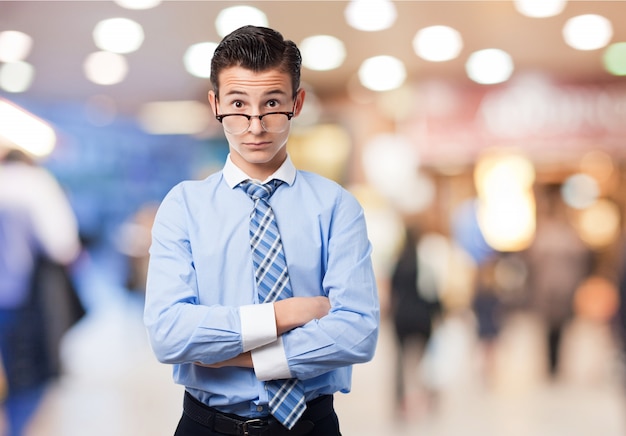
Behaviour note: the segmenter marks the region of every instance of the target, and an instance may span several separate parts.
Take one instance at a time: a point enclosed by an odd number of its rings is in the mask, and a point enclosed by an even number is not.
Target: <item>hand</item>
[[[277,334],[280,335],[294,328],[299,327],[315,319],[319,319],[327,315],[331,308],[329,298],[321,296],[314,297],[293,297],[278,301],[274,303],[275,314],[276,320]]]

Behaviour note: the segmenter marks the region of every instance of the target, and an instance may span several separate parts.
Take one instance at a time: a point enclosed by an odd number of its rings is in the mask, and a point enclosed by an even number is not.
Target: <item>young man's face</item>
[[[275,69],[257,73],[241,67],[237,66],[224,69],[219,75],[219,97],[213,91],[209,91],[209,100],[214,113],[221,114],[240,113],[250,115],[262,115],[269,112],[294,112],[294,116],[299,115],[304,98],[304,90],[299,90],[294,100],[290,75]],[[285,130],[279,133],[270,133],[265,130],[258,118],[252,118],[249,128],[240,134],[233,134],[225,131],[233,162],[250,176],[262,180],[272,174],[284,161],[287,154],[286,145],[290,130],[289,122]]]

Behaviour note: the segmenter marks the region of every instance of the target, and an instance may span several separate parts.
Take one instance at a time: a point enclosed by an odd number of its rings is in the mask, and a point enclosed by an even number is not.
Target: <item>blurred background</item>
[[[0,150],[20,150],[36,166],[52,175],[67,197],[81,243],[80,253],[67,265],[86,314],[64,334],[59,346],[61,372],[49,379],[23,433],[30,436],[115,435],[171,435],[181,414],[182,390],[171,382],[170,367],[156,363],[147,343],[141,319],[150,228],[155,208],[168,190],[181,180],[202,178],[220,169],[229,150],[207,103],[211,53],[224,35],[245,23],[273,27],[298,44],[303,54],[302,86],[308,91],[304,111],[293,123],[289,151],[296,166],[336,180],[356,195],[365,209],[382,304],[381,335],[374,361],[355,367],[353,393],[336,397],[345,435],[581,435],[626,435],[624,345],[626,289],[626,27],[626,1],[513,0],[509,1],[197,1],[120,0],[114,1],[0,1]],[[0,205],[25,183],[0,166]]]

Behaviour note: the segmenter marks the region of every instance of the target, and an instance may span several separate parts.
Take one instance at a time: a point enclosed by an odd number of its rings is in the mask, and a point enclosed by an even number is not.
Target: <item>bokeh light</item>
[[[34,78],[34,68],[31,64],[21,61],[13,62],[0,65],[0,88],[8,92],[15,93],[20,93],[28,90],[30,87]]]
[[[536,206],[532,188],[535,176],[534,167],[530,160],[523,156],[516,154],[503,153],[484,154],[479,160],[475,169],[475,185],[479,196],[477,216],[479,225],[487,243],[497,251],[519,251],[528,247],[533,239],[536,225],[535,218]]]
[[[115,3],[122,7],[127,9],[138,10],[142,10],[149,9],[153,8],[157,6],[161,3],[161,0],[114,0]]]
[[[364,87],[374,91],[387,91],[395,89],[401,86],[406,79],[407,73],[403,62],[396,58],[391,56],[382,55],[373,57],[365,60],[361,65],[358,72],[359,79]]]
[[[591,150],[584,154],[580,162],[580,171],[589,175],[599,182],[604,182],[610,178],[614,172],[615,165],[611,156],[607,152],[600,150]]]
[[[620,42],[609,45],[605,51],[603,57],[604,68],[611,74],[617,76],[626,76],[626,42]]]
[[[580,235],[584,242],[587,243],[590,247],[598,249],[603,248],[611,244],[619,236],[620,230],[620,214],[619,207],[613,202],[607,199],[599,199],[589,207],[579,212],[577,219],[577,227]]]
[[[351,0],[344,11],[344,15],[347,23],[352,27],[358,30],[371,32],[378,31],[390,28],[396,20],[397,16],[395,5],[390,0]]]
[[[424,28],[417,32],[412,42],[415,53],[420,57],[426,60],[434,62],[438,62],[450,60],[456,58],[462,50],[463,44],[462,37],[458,31],[448,26],[437,25]]]
[[[95,27],[93,32],[93,36],[96,46],[102,50],[123,54],[134,52],[141,46],[144,40],[144,32],[142,26],[135,21],[125,18],[111,18],[99,22]]]
[[[574,300],[574,309],[576,314],[583,319],[601,323],[605,323],[610,322],[612,318],[616,313],[619,307],[619,293],[615,285],[611,281],[604,277],[596,275],[592,275],[585,280],[579,287],[576,292]]]
[[[562,186],[562,195],[563,199],[567,205],[575,209],[584,209],[592,205],[598,199],[599,193],[599,189],[597,181],[592,177],[586,174],[578,173],[567,177]]]
[[[600,15],[594,14],[586,14],[570,18],[563,27],[563,36],[567,44],[573,48],[580,50],[595,50],[606,46],[609,42],[613,34],[611,22],[606,18]]]
[[[209,78],[211,71],[211,61],[214,52],[217,47],[217,43],[211,42],[204,42],[191,45],[186,51],[183,58],[184,65],[187,71],[194,76],[202,78]]]
[[[152,102],[144,104],[141,109],[138,118],[143,129],[147,132],[153,134],[179,134],[194,135],[200,133],[207,128],[208,122],[211,118],[211,113],[208,106],[197,101],[165,101],[163,102]]]
[[[343,42],[334,36],[326,35],[315,35],[304,39],[299,46],[302,54],[302,60],[303,66],[312,70],[323,71],[331,70],[340,67],[346,56],[346,51]]]
[[[252,25],[264,27],[268,27],[268,20],[266,14],[258,8],[252,6],[242,5],[233,6],[223,9],[217,16],[215,20],[215,26],[219,36],[224,37],[233,31],[245,25]]]
[[[514,0],[514,4],[517,11],[521,14],[529,17],[538,18],[543,18],[555,16],[562,12],[567,2],[566,0]]]
[[[392,134],[381,134],[373,138],[364,145],[362,157],[362,164],[368,182],[388,199],[397,196],[411,195],[411,192],[406,192],[405,187],[411,184],[417,174],[419,165],[419,158],[416,149],[406,137]]]
[[[319,123],[293,132],[290,138],[289,147],[290,156],[297,167],[309,171],[315,172],[339,183],[344,180],[346,168],[350,154],[353,150],[351,138],[345,128],[337,124]]]
[[[123,81],[128,71],[128,67],[126,59],[121,55],[116,53],[105,51],[90,53],[83,64],[84,71],[88,79],[97,84],[104,85],[112,85]]]
[[[510,55],[503,50],[492,48],[477,51],[471,54],[466,63],[466,71],[469,78],[475,82],[481,84],[495,84],[503,82],[509,79],[513,72],[514,68],[513,61]]]
[[[53,128],[46,122],[20,107],[0,98],[0,137],[4,138],[19,148],[31,155],[39,157],[46,156],[52,152],[56,144],[57,137]]]
[[[0,32],[0,62],[8,62],[6,63],[22,61],[28,56],[31,50],[33,42],[31,37],[27,34],[23,32],[10,30]]]

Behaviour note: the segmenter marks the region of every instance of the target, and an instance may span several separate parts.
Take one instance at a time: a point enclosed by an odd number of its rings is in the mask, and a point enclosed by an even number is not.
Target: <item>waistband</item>
[[[307,403],[307,407],[303,415],[291,431],[271,416],[264,418],[247,418],[232,414],[226,414],[206,405],[195,398],[190,393],[185,392],[183,407],[183,413],[190,418],[216,432],[232,436],[304,436],[312,430],[316,422],[324,418],[334,412],[333,395],[323,395]]]

